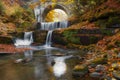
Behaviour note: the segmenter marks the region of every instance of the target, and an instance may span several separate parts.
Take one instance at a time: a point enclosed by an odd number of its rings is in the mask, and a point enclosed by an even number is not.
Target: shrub
[[[4,14],[5,12],[4,11],[5,9],[3,4],[1,0],[0,1],[0,15]]]
[[[120,41],[116,41],[115,44],[117,47],[120,47]]]

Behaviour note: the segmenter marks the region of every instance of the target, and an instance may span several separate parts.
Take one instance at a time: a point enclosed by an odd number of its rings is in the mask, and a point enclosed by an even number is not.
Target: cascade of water
[[[37,22],[41,22],[42,20],[42,13],[44,10],[45,9],[41,6],[38,6],[34,8],[34,12],[35,18]],[[35,0],[34,2],[36,2]]]
[[[34,11],[35,17],[38,23],[40,21],[39,17],[40,11],[38,7],[34,8]]]
[[[33,43],[33,39],[32,32],[25,32],[24,35],[24,39],[15,39],[14,45],[16,46],[25,45],[31,45],[29,44]]]
[[[41,25],[41,29],[39,30],[48,30],[48,32],[46,38],[46,42],[45,47],[51,47],[52,35],[53,30],[60,28],[67,28],[68,24],[68,21],[62,21],[60,22],[42,22]]]
[[[68,21],[62,21],[60,22],[42,22],[41,25],[41,30],[53,30],[59,28],[66,28],[68,25]]]
[[[25,32],[24,35],[24,40],[29,40],[32,44],[33,40],[32,32]]]
[[[46,40],[45,47],[51,47],[52,35],[53,30],[49,30],[47,34]]]

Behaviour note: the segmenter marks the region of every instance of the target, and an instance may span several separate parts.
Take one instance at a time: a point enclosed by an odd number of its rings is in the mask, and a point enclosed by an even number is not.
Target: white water
[[[49,48],[51,47],[52,41],[52,34],[53,30],[61,28],[67,28],[68,24],[68,22],[67,21],[63,21],[61,22],[42,22],[41,25],[41,30],[48,30],[48,32],[46,38],[46,42],[44,47]]]
[[[34,8],[34,12],[35,18],[37,22],[41,22],[42,20],[42,13],[44,10],[44,8],[40,6],[38,6]],[[34,2],[36,2],[35,0]]]
[[[39,30],[54,30],[60,28],[67,28],[68,24],[68,22],[66,21],[62,21],[60,22],[42,22],[41,25],[41,29]]]
[[[24,35],[24,39],[17,39],[19,38],[15,39],[14,45],[17,46],[26,46],[27,44],[27,46],[33,43],[33,39],[32,32],[25,32]]]
[[[47,34],[46,40],[45,47],[51,47],[51,46],[52,42],[51,44],[52,38],[52,34],[53,30],[49,30]]]

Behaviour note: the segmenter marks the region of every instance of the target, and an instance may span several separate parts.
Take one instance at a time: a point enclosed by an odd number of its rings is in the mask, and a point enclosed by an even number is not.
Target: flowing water
[[[53,30],[63,28],[67,28],[68,26],[68,21],[62,21],[60,22],[41,22],[41,26],[40,30]]]
[[[0,66],[1,64],[0,71],[1,69],[0,76],[0,80],[80,80],[80,79],[73,77],[73,70],[75,66],[75,65],[79,64],[80,60],[80,55],[85,54],[85,52],[80,51],[68,50],[64,50],[59,48],[51,47],[52,41],[52,33],[55,29],[66,28],[68,24],[68,22],[67,21],[64,21],[60,22],[54,22],[44,23],[46,22],[41,23],[41,27],[40,30],[48,30],[48,33],[47,33],[45,45],[39,46],[31,46],[33,50],[24,51],[26,52],[19,54],[21,53],[10,55],[0,55]],[[24,39],[16,39],[14,45],[18,46],[21,45],[30,45],[33,41],[32,32],[25,32]]]
[[[25,32],[24,34],[24,38],[22,39],[18,39],[20,38],[15,39],[14,44],[16,46],[18,46],[29,45],[33,43],[33,39],[32,32]]]
[[[68,24],[68,22],[66,21],[62,21],[60,22],[43,22],[42,21],[40,30],[48,30],[48,32],[46,38],[46,42],[44,46],[44,47],[48,48],[51,47],[52,41],[52,33],[55,29],[66,28],[67,28]]]
[[[45,45],[39,46],[29,46],[34,50],[30,50],[23,52],[25,53],[18,53],[10,55],[1,54],[0,57],[0,80],[82,80],[81,77],[76,78],[76,77],[73,76],[73,70],[75,66],[76,65],[80,63],[80,55],[85,55],[86,52],[82,51],[68,50],[64,50],[59,48],[53,47],[51,47],[52,39],[52,33],[55,29],[62,28],[66,28],[67,26],[67,22],[59,22],[55,23],[42,23],[41,30],[48,30],[48,35],[47,33]],[[18,46],[21,45],[30,45],[33,41],[32,32],[25,32],[24,39],[16,39],[14,45]],[[86,78],[85,80],[87,80]]]
[[[47,35],[46,40],[45,46],[47,47],[51,47],[52,39],[52,32],[54,31],[50,30],[49,30]]]

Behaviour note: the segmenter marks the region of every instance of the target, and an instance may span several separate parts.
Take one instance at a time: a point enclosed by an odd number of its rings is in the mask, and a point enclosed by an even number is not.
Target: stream
[[[81,55],[85,53],[84,52],[69,50],[56,49],[52,48],[47,48],[49,49],[44,49],[37,51],[32,51],[32,50],[24,52],[25,53],[11,54],[13,55],[6,54],[0,55],[0,80],[76,80],[72,75],[73,69],[75,65],[79,63],[79,59],[78,54],[81,53]]]

